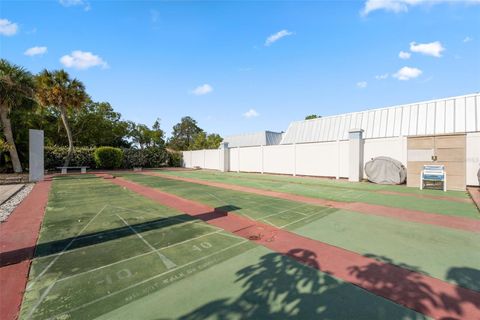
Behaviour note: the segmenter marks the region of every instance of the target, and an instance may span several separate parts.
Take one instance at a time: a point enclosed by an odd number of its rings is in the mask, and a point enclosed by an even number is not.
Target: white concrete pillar
[[[44,130],[38,130],[30,129],[29,132],[29,181],[35,182],[36,181],[42,181],[44,178]]]
[[[225,143],[221,143],[219,151],[220,151],[220,166],[219,170],[223,172],[227,172],[230,170],[229,165],[230,163],[229,158],[230,154],[230,150],[228,147],[228,142],[223,142]]]
[[[349,181],[356,182],[361,181],[363,177],[363,150],[364,146],[363,137],[363,129],[351,129],[349,132]]]

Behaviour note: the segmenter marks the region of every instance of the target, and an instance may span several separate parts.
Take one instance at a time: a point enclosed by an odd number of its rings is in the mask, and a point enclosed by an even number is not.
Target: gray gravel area
[[[26,184],[22,189],[9,199],[2,204],[0,206],[0,222],[4,222],[13,211],[23,200],[30,192],[33,188],[34,184],[33,183],[31,184]]]

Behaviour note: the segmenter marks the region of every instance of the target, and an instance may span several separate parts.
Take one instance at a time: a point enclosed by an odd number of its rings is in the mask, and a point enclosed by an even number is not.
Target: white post
[[[36,181],[42,181],[44,178],[44,130],[38,130],[30,129],[29,132],[29,181],[35,182]]]
[[[349,132],[349,181],[354,182],[358,182],[362,180],[363,176],[363,129],[351,129]]]
[[[224,172],[228,172],[230,168],[229,167],[229,153],[228,142],[223,142],[225,143],[221,143],[219,151],[220,153],[220,171]]]

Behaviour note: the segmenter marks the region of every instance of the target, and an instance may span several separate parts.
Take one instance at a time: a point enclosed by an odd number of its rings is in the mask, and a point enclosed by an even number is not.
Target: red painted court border
[[[357,202],[343,202],[303,196],[287,193],[223,183],[208,181],[197,179],[174,176],[153,172],[146,171],[139,174],[158,176],[164,178],[210,186],[237,191],[262,195],[277,198],[315,205],[325,206],[353,211],[360,213],[392,218],[404,221],[427,224],[465,231],[474,232],[480,232],[480,219],[473,219],[462,217],[455,217],[446,215],[430,213],[416,210],[411,210]]]
[[[34,252],[45,210],[51,185],[50,181],[37,182],[29,194],[11,214],[6,221],[0,224],[0,314],[2,320],[6,320],[17,319],[28,277],[31,260],[34,256]]]
[[[480,319],[480,293],[387,263],[378,261],[341,248],[300,236],[296,234],[231,213],[218,211],[208,206],[120,178],[109,180],[113,183],[126,188],[166,206],[179,210],[232,233],[255,242],[283,255],[287,255],[301,263],[314,267],[321,271],[358,286],[379,296],[383,297],[403,306],[437,319]],[[308,257],[301,254],[308,251]]]

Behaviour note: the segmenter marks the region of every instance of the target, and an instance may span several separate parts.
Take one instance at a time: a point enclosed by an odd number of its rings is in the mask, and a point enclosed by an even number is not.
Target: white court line
[[[47,255],[40,257],[35,258],[36,260],[47,259],[60,254],[61,253],[54,253],[56,254]],[[101,235],[99,234],[91,234],[93,235],[79,236],[79,238],[84,239],[86,239],[94,237],[98,237]],[[157,223],[159,224],[163,224],[167,219],[163,221],[154,221],[143,223],[140,224],[148,225]],[[107,234],[118,232],[118,230],[106,230],[101,233],[102,238],[103,236],[104,235],[109,235]],[[67,254],[71,254],[69,253],[75,252],[79,250],[83,250],[85,248],[83,247],[77,247],[79,248],[75,248],[68,250]],[[190,220],[192,221],[185,222],[182,226],[187,225],[185,224],[197,223],[202,220]],[[113,239],[111,240],[115,240],[117,239]],[[79,240],[78,237],[77,240]]]
[[[217,196],[211,193],[209,193],[207,192],[208,195],[210,195],[216,199],[222,202],[223,202],[223,204],[227,206],[232,205],[230,204],[225,201],[221,199]],[[242,212],[241,215],[243,215],[252,220],[257,220],[255,219],[254,219],[250,216],[245,213]]]
[[[164,255],[159,252],[156,248],[152,246],[149,242],[145,240],[143,236],[140,234],[132,227],[120,216],[117,213],[116,216],[120,218],[124,223],[126,225],[145,243],[148,247],[156,252],[160,259],[168,269],[171,269],[176,267],[177,265],[169,259]]]
[[[279,212],[265,216],[260,218],[262,220],[267,218],[273,216],[280,214],[285,213],[292,210],[307,206],[308,204],[301,204],[303,205],[296,206],[289,209],[283,210]],[[297,213],[304,216],[308,216],[306,214],[295,211],[295,213]]]
[[[47,287],[47,288],[42,294],[35,304],[30,310],[26,317],[26,319],[30,319],[34,312],[45,298],[51,290],[56,283],[57,282],[54,282]]]
[[[184,219],[176,218],[176,216],[165,216],[159,215],[154,212],[147,212],[149,211],[143,212],[141,211],[128,208],[124,208],[115,206],[111,206],[111,207],[122,210],[130,211],[136,213],[145,213],[159,217],[162,217],[166,219],[167,220],[172,220],[181,221],[186,223],[190,223],[190,221],[195,222],[202,222],[200,221],[202,220],[193,218],[192,220],[188,219]],[[187,214],[183,213],[179,213],[179,214],[187,216],[190,216]]]
[[[108,205],[104,205],[90,220],[77,234],[67,245],[60,253],[60,254],[55,257],[40,274],[36,277],[28,284],[27,289],[28,290],[30,290],[39,278],[45,274],[49,269],[66,251],[79,236],[90,224],[107,206]]]
[[[164,275],[172,272],[200,261],[227,250],[245,243],[250,240],[245,240],[240,242],[222,249],[218,251],[195,260],[185,264],[181,266],[178,266],[173,269],[164,272],[151,277],[112,293],[108,294],[96,299],[82,305],[69,310],[58,314],[48,319],[54,319],[58,318],[58,316],[75,311],[84,307],[88,306],[97,302],[118,294],[148,282]]]
[[[108,264],[92,269],[88,270],[84,272],[65,277],[55,281],[56,282],[60,282],[68,280],[75,277],[96,271],[112,266],[118,264],[128,261],[154,253],[156,253],[156,250],[163,250],[169,248],[195,240],[204,237],[221,232],[223,230],[217,230],[217,231],[198,236],[194,238],[192,238],[176,243],[153,250],[134,256],[127,258]]]
[[[290,225],[301,221],[317,215],[323,213],[323,210],[322,212],[318,212],[316,213],[305,217],[289,223],[280,227],[282,229]]]

